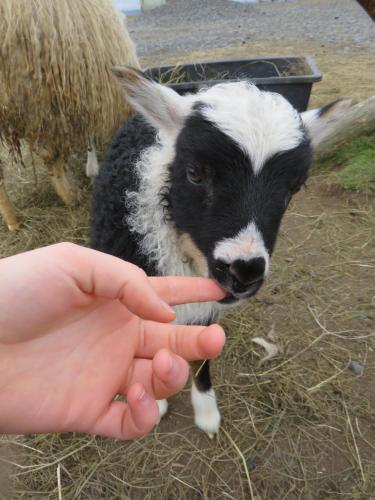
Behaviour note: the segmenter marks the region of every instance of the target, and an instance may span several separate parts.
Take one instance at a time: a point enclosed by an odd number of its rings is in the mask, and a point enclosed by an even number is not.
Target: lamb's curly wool
[[[131,262],[143,268],[148,275],[154,275],[158,272],[145,256],[140,251],[138,237],[129,227],[125,220],[129,214],[129,207],[126,201],[126,193],[137,191],[138,187],[138,179],[136,169],[136,164],[142,151],[154,143],[156,134],[155,129],[148,125],[141,116],[137,115],[126,122],[114,139],[105,159],[95,183],[92,201],[91,236],[91,248],[106,252]]]

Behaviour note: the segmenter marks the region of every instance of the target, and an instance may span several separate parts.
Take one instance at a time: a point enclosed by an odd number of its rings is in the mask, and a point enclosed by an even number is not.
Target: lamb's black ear
[[[130,104],[150,122],[154,126],[158,129],[170,132],[175,132],[182,127],[185,118],[187,114],[187,103],[183,98],[170,88],[159,84],[151,80],[143,73],[137,69],[127,66],[117,66],[112,68],[112,72],[116,76],[122,87],[126,97]]]
[[[339,99],[319,108],[311,110],[301,113],[302,120],[309,134],[313,146],[319,143],[321,139],[325,136],[331,127],[344,115],[346,111],[351,105],[351,100],[347,99]]]

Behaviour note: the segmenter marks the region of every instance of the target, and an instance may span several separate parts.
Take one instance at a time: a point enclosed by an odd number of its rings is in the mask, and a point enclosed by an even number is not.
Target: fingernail
[[[139,399],[139,403],[142,405],[146,405],[148,406],[151,400],[151,398],[148,393],[144,390],[143,393]]]
[[[137,398],[140,404],[144,405],[148,405],[151,399],[145,388],[143,387],[139,394]]]
[[[162,300],[160,302],[163,307],[164,308],[174,315],[175,315],[175,311],[174,310],[169,304]]]

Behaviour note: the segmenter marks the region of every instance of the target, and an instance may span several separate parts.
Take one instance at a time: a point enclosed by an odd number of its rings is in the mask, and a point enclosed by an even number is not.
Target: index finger
[[[197,302],[218,301],[225,297],[225,292],[214,280],[206,278],[198,277],[166,276],[168,277],[150,277],[149,279],[152,287],[161,298],[170,305],[174,305]]]

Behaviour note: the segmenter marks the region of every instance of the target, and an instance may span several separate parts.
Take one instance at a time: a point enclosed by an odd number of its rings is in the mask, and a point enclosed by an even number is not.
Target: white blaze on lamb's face
[[[201,99],[205,106],[202,110],[202,115],[235,141],[240,148],[247,154],[251,161],[251,165],[254,173],[258,173],[268,159],[277,153],[293,149],[299,145],[304,139],[305,134],[300,115],[287,100],[277,93],[265,92],[246,82],[237,82],[217,85],[208,90]]]
[[[264,242],[261,234],[257,228],[255,222],[251,222],[235,236],[231,238],[223,239],[216,244],[213,254],[215,259],[220,260],[229,265],[238,260],[248,261],[249,259],[258,258],[264,259],[265,264],[264,275],[268,274],[270,256],[264,245]]]

